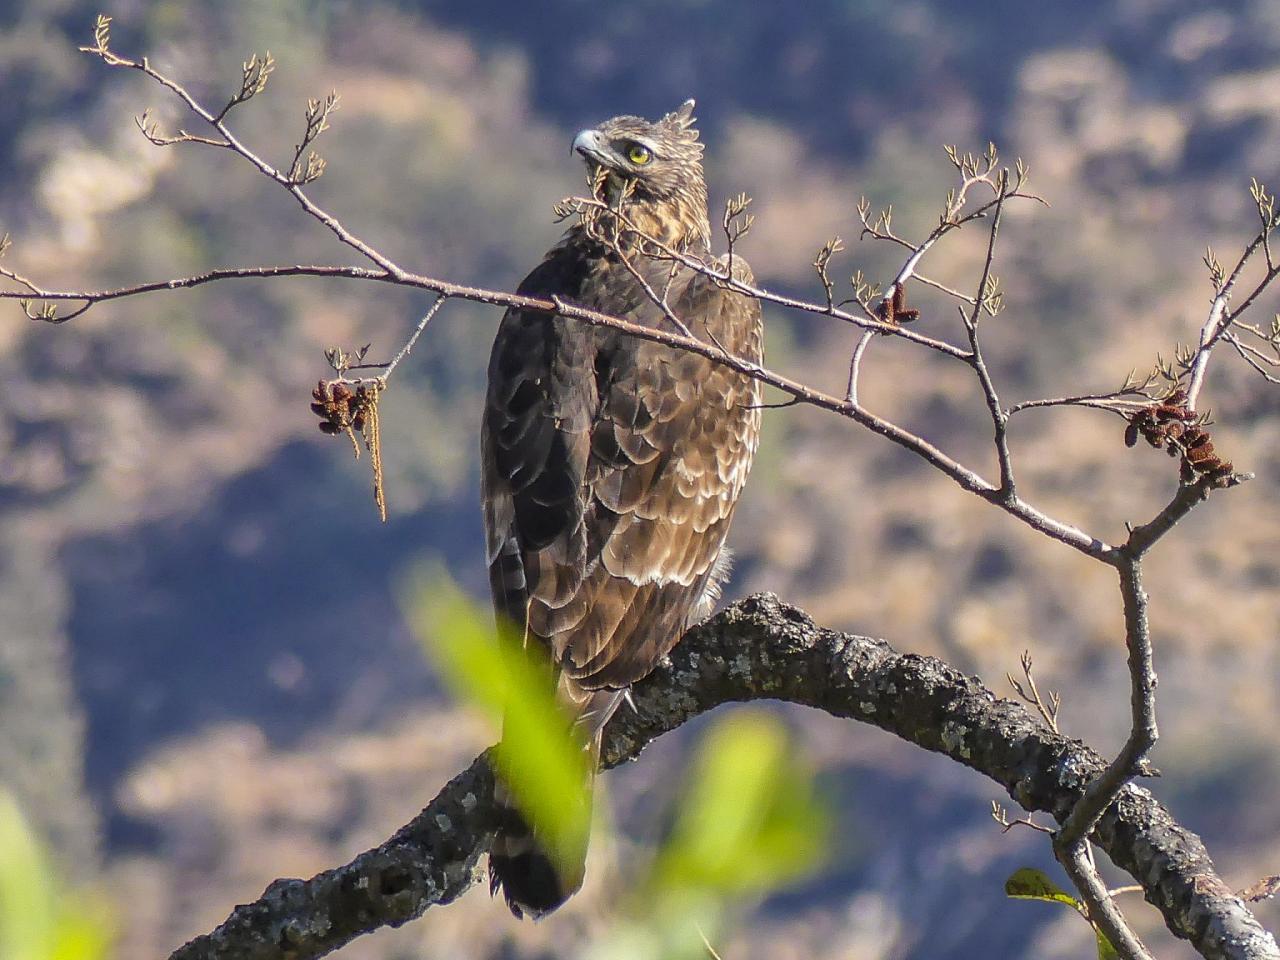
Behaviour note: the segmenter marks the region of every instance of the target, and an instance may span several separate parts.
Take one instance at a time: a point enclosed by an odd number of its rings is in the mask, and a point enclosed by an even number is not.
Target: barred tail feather
[[[498,829],[490,851],[489,868],[491,895],[501,891],[511,912],[518,918],[540,919],[558,908],[581,888],[585,875],[588,834],[584,832],[580,849],[566,852],[562,858],[554,857],[541,847],[534,832],[500,781],[495,788],[495,803],[498,809]],[[592,783],[585,784],[585,801],[589,809]]]
[[[491,895],[501,891],[514,916],[539,919],[557,909],[581,888],[585,875],[589,828],[582,831],[579,844],[557,858],[540,845],[536,833],[520,810],[506,785],[499,779],[495,784],[494,802],[497,813],[497,830],[490,850],[489,867]],[[583,690],[563,675],[559,693],[574,703],[580,730],[586,741],[589,754],[587,766],[588,773],[577,801],[582,804],[586,823],[590,823],[594,778],[599,762],[604,727],[625,697],[626,689]]]

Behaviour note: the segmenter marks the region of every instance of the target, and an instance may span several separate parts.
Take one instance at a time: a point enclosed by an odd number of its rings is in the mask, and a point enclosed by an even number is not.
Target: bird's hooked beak
[[[577,134],[572,143],[571,153],[575,152],[582,156],[586,161],[604,165],[608,159],[608,143],[604,136],[596,129],[584,129]]]

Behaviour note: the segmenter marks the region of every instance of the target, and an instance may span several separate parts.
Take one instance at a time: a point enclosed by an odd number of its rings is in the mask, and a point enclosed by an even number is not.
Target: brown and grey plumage
[[[482,493],[492,591],[497,613],[549,654],[557,677],[557,695],[586,728],[594,768],[601,730],[628,686],[647,675],[692,622],[709,612],[727,568],[724,540],[757,446],[760,422],[759,383],[695,354],[548,314],[512,308],[505,314],[493,346],[482,434]],[[672,329],[671,321],[631,271],[638,272],[694,335],[756,362],[761,358],[762,330],[759,301],[723,289],[703,274],[660,257],[620,223],[711,264],[712,260],[702,155],[690,102],[655,123],[624,115],[579,133],[573,147],[587,161],[600,193],[622,217],[573,226],[518,288],[521,294],[563,300],[651,327]],[[516,810],[507,810],[490,855],[491,882],[516,914],[542,915],[557,907],[582,885],[586,850],[572,863],[553,864]],[[748,266],[735,254],[731,261],[736,277],[751,281]]]

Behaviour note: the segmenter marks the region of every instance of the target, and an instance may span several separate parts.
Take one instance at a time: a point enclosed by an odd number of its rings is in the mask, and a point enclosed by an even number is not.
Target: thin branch
[[[363,267],[316,265],[280,265],[215,269],[201,274],[96,291],[65,291],[42,289],[31,281],[1,267],[0,275],[27,286],[27,291],[0,291],[0,299],[35,299],[47,301],[85,301],[85,306],[72,314],[52,317],[50,322],[59,323],[72,319],[94,304],[157,292],[189,288],[223,280],[285,277],[290,276],[332,277],[363,280],[394,281],[389,274]],[[423,286],[410,280],[403,280],[404,285]]]
[[[918,283],[931,287],[960,302],[971,305],[975,303],[975,298],[917,272],[913,272],[912,277]]]
[[[1068,870],[1106,811],[1138,775],[1157,775],[1146,760],[1159,738],[1155,695],[1157,684],[1148,614],[1148,597],[1143,587],[1141,559],[1152,547],[1207,496],[1212,482],[1207,478],[1192,484],[1183,485],[1160,513],[1147,523],[1132,529],[1127,541],[1114,556],[1114,564],[1118,570],[1124,610],[1126,644],[1130,679],[1131,719],[1130,733],[1123,747],[1102,773],[1091,782],[1066,819],[1054,843],[1055,854]]]
[[[384,387],[398,365],[411,351],[417,340],[430,322],[448,299],[445,295],[441,294],[435,300],[420,320],[412,334],[400,350],[386,366],[382,374],[378,378]]]
[[[1122,549],[1122,560],[1118,565],[1124,609],[1126,643],[1131,684],[1131,730],[1125,744],[1103,773],[1092,781],[1064,824],[1055,843],[1061,861],[1067,866],[1066,856],[1073,856],[1076,849],[1091,833],[1105,810],[1136,776],[1151,772],[1146,765],[1146,757],[1159,738],[1155,712],[1156,678],[1148,617],[1148,598],[1142,583],[1141,554]]]
[[[1013,465],[1007,437],[1007,415],[1003,409],[995,384],[982,352],[980,343],[979,326],[984,310],[994,314],[997,308],[996,296],[991,271],[1008,183],[1007,171],[1002,171],[997,182],[997,196],[991,223],[985,259],[971,313],[966,316],[962,311],[970,345],[970,363],[978,377],[994,428],[994,441],[1000,473],[1000,493],[1013,499],[1016,489]]]
[[[1272,262],[1269,245],[1269,232],[1275,225],[1275,221],[1265,224],[1262,230],[1245,249],[1229,276],[1221,283],[1211,304],[1209,315],[1202,327],[1198,346],[1191,362],[1186,404],[1189,409],[1195,409],[1213,347],[1280,274],[1280,268]],[[1227,309],[1234,289],[1246,265],[1260,248],[1267,249],[1268,269],[1262,279],[1234,312]],[[1211,263],[1211,273],[1222,274],[1210,250],[1205,260]],[[1255,200],[1257,195],[1255,181]]]
[[[1001,826],[1002,833],[1007,833],[1016,827],[1023,826],[1044,834],[1053,835],[1056,831],[1052,828],[1040,824],[1029,818],[1018,818],[1010,820],[1006,808],[997,801],[992,800],[991,805],[991,815],[994,821]]]
[[[862,331],[851,355],[847,385],[845,395],[846,402],[853,405],[858,404],[858,385],[861,362],[871,340],[874,335],[873,331]]]
[[[1104,410],[1119,416],[1130,422],[1134,415],[1165,399],[1168,394],[1164,391],[1156,392],[1156,386],[1163,378],[1158,368],[1139,378],[1135,371],[1130,371],[1120,388],[1109,392],[1023,401],[1009,408],[1006,412],[1008,416],[1029,409],[1063,406],[1081,406]]]
[[[741,409],[749,410],[756,409],[760,410],[775,409],[784,409],[797,406],[800,402],[797,398],[793,397],[783,401],[774,403],[768,402],[764,402],[740,405]]]
[[[598,209],[619,217],[628,230],[634,232],[653,248],[662,259],[669,259],[706,276],[725,289],[768,303],[803,312],[833,317],[864,329],[896,337],[964,362],[968,361],[969,352],[951,343],[916,332],[899,325],[885,322],[868,311],[858,314],[843,310],[837,305],[808,301],[775,293],[757,285],[744,282],[727,268],[720,269],[686,252],[675,249],[656,238],[647,235],[625,216],[595,198],[571,197],[557,205],[561,209]]]
[[[279,170],[256,154],[235,137],[226,125],[226,109],[215,115],[195,98],[184,86],[152,67],[147,56],[138,61],[121,56],[108,48],[105,34],[98,34],[95,46],[81,47],[82,51],[97,55],[109,66],[138,70],[174,94],[186,107],[216,130],[225,141],[227,146],[269,178],[288,190],[307,213],[328,228],[339,241],[357,251],[393,277],[398,278],[407,273],[398,264],[351,233],[336,217],[314,203],[295,179]]]
[[[1270,355],[1255,346],[1240,339],[1236,333],[1229,331],[1223,334],[1225,339],[1235,344],[1240,349],[1251,354],[1255,359],[1272,367],[1280,367],[1280,356]],[[1251,324],[1236,324],[1236,326],[1262,339],[1275,350],[1276,341],[1263,333]]]
[[[1020,659],[1025,685],[1013,677],[1011,673],[1006,673],[1006,679],[1019,697],[1033,707],[1053,732],[1059,733],[1058,716],[1061,705],[1061,697],[1057,692],[1050,690],[1047,701],[1042,697],[1033,673],[1033,662],[1029,651],[1024,650]]]
[[[1005,499],[998,488],[927,441],[855,403],[839,399],[736,356],[702,340],[649,327],[566,302],[558,297],[548,300],[457,284],[404,271],[396,274],[350,266],[279,266],[215,270],[200,275],[100,291],[63,291],[41,290],[36,299],[87,301],[76,316],[95,303],[157,291],[184,288],[227,279],[290,276],[346,277],[425,289],[450,298],[555,314],[597,326],[609,327],[633,336],[698,354],[776,388],[801,402],[844,416],[916,454],[965,489],[994,504],[1036,530],[1095,558],[1107,558],[1116,548],[1071,525],[1055,519],[1017,498]],[[31,292],[0,291],[0,299],[31,299]],[[48,318],[57,322],[71,318]]]
[[[613,246],[620,262],[641,287],[647,298],[658,307],[675,330],[684,336],[692,338],[693,334],[683,321],[674,313],[667,300],[672,281],[667,282],[663,294],[659,295],[648,281],[634,265],[615,238]]]
[[[1081,842],[1059,856],[1059,860],[1076,888],[1081,894],[1089,914],[1089,919],[1101,929],[1121,957],[1127,960],[1154,960],[1152,955],[1138,938],[1113,900],[1089,857],[1087,843]]]
[[[1272,366],[1280,366],[1280,361],[1266,355],[1251,345],[1245,343],[1232,333],[1228,332],[1223,336],[1233,347],[1241,358],[1269,383],[1280,386],[1280,378],[1263,367],[1260,360]]]
[[[1206,499],[1213,487],[1203,479],[1195,483],[1181,485],[1173,497],[1150,522],[1131,528],[1129,537],[1119,552],[1139,559],[1159,540],[1176,526],[1189,512]],[[1239,474],[1236,480],[1243,482],[1253,478],[1251,474]]]
[[[1019,412],[1030,409],[1063,406],[1078,406],[1104,410],[1124,417],[1126,409],[1138,410],[1149,405],[1151,401],[1145,398],[1141,400],[1125,400],[1116,398],[1114,394],[1091,394],[1057,398],[1050,398],[1022,401],[1008,408],[1006,412],[1011,416]]]
[[[192,134],[181,128],[175,136],[162,135],[159,131],[158,123],[151,118],[150,111],[144,111],[142,115],[135,118],[135,124],[146,139],[155,146],[170,146],[187,143],[198,144],[220,148],[227,148],[231,146],[224,140],[219,140]]]

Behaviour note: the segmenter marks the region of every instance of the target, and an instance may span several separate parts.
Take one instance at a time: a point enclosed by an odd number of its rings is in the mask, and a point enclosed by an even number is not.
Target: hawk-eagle
[[[602,729],[630,685],[647,675],[694,621],[709,613],[727,569],[726,534],[758,444],[760,383],[698,355],[540,311],[512,308],[505,313],[492,348],[482,432],[482,495],[492,593],[497,614],[550,656],[559,698],[586,732],[594,770]],[[762,359],[761,304],[662,254],[663,246],[752,283],[750,269],[740,256],[712,258],[701,145],[689,102],[655,122],[622,115],[578,133],[572,148],[586,160],[597,195],[613,212],[596,211],[573,226],[519,286],[521,295],[562,300],[650,327],[678,331],[673,314],[692,335],[753,362]],[[507,805],[490,856],[491,881],[515,914],[539,916],[556,908],[582,885],[586,847],[575,863],[552,862],[500,786],[498,802]]]

